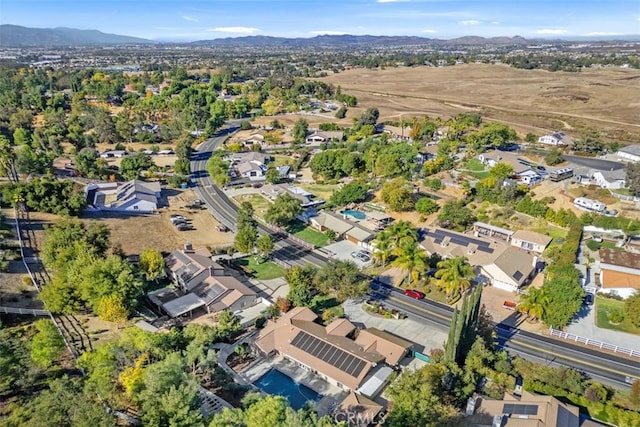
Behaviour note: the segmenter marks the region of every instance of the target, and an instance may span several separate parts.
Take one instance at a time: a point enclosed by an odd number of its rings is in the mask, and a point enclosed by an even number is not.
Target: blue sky
[[[129,0],[2,0],[0,23],[49,28],[61,26],[84,29],[96,29],[107,32],[160,40],[185,41],[249,35],[263,35],[293,37],[311,37],[318,34],[414,35],[447,39],[466,35],[493,36],[515,36],[550,38],[597,37],[640,34],[640,0],[352,0]]]

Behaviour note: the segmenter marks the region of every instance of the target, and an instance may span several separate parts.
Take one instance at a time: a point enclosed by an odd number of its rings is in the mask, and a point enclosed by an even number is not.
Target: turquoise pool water
[[[348,215],[349,215],[357,219],[362,220],[366,219],[366,214],[362,212],[358,211],[350,210],[344,210],[340,212],[343,214]]]
[[[304,385],[296,383],[293,379],[286,375],[275,369],[271,369],[254,383],[258,387],[265,392],[274,395],[279,395],[287,398],[292,408],[296,410],[302,408],[307,401],[319,401],[323,397],[308,387]]]

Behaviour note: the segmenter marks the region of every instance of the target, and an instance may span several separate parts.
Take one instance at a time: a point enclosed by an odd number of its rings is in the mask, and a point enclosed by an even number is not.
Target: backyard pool
[[[298,383],[288,376],[275,369],[271,369],[254,383],[254,384],[265,392],[274,395],[279,395],[287,398],[292,408],[296,410],[302,408],[307,401],[319,401],[322,396],[306,386]]]
[[[358,211],[350,210],[344,210],[340,213],[351,216],[357,219],[362,220],[366,219],[366,214],[362,212]]]

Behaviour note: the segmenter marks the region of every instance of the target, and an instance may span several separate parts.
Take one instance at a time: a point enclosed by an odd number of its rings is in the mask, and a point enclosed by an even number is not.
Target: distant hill
[[[274,47],[278,46],[285,47],[318,47],[339,48],[348,46],[357,47],[391,47],[417,45],[498,45],[526,45],[532,41],[519,36],[511,37],[500,37],[488,38],[473,36],[469,36],[448,40],[433,39],[415,36],[382,36],[360,35],[319,35],[311,38],[289,38],[265,36],[248,36],[195,41],[191,45],[206,46],[235,46]]]
[[[155,43],[154,41],[134,37],[104,33],[97,30],[82,30],[62,27],[56,28],[31,28],[14,25],[6,24],[0,26],[0,47],[35,47],[39,46],[48,47],[96,45],[148,44]]]

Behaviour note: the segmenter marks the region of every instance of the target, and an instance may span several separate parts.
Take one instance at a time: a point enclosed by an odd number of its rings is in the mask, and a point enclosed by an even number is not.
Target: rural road
[[[624,168],[624,164],[619,162],[594,158],[574,156],[568,155],[563,155],[565,160],[575,165],[586,167],[602,171],[608,171],[619,170]]]

